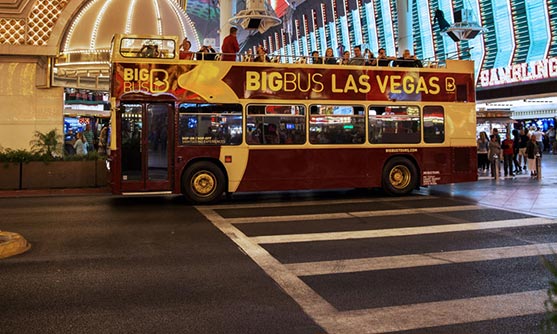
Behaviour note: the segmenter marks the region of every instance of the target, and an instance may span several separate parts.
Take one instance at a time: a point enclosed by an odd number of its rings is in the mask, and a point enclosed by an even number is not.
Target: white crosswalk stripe
[[[299,242],[320,241],[375,238],[388,237],[394,237],[425,234],[457,232],[480,230],[503,228],[531,226],[536,225],[557,224],[557,220],[550,220],[543,218],[526,218],[528,219],[507,220],[475,223],[452,224],[417,227],[398,228],[374,230],[366,230],[338,232],[316,233],[297,234],[287,235],[279,235],[252,237],[253,241],[260,244],[293,243]]]
[[[532,218],[462,223],[456,218],[447,218],[454,224],[431,225],[427,226],[316,233],[246,236],[238,227],[249,224],[297,221],[308,221],[374,217],[418,214],[441,214],[445,212],[480,210],[485,208],[475,205],[467,205],[410,209],[345,212],[326,214],[224,218],[216,212],[221,209],[235,209],[258,208],[262,206],[279,208],[286,206],[279,203],[270,205],[226,205],[215,207],[197,207],[209,220],[232,240],[265,271],[288,294],[297,302],[308,315],[328,333],[381,333],[460,324],[543,313],[547,290],[526,291],[499,295],[489,295],[469,298],[346,311],[339,311],[301,279],[305,276],[328,275],[442,265],[528,257],[553,254],[557,247],[557,243],[532,243],[524,245],[402,255],[284,264],[273,257],[262,245],[372,238],[411,236],[532,226],[553,225],[557,223],[556,219]],[[350,201],[318,201],[310,205],[326,205],[342,203],[355,203]],[[290,203],[286,207],[304,205]]]
[[[556,252],[557,248],[557,243],[548,243],[544,244],[536,244],[520,246],[501,247],[482,249],[429,253],[369,258],[302,263],[286,264],[284,266],[298,276],[306,276],[345,273],[380,270],[395,269],[448,264],[473,262],[546,255],[550,255]]]

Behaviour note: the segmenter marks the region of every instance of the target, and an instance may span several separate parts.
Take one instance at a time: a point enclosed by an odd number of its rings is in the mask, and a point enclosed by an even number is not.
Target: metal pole
[[[542,176],[541,160],[541,156],[538,152],[538,154],[536,154],[536,176],[537,180],[541,180]]]
[[[412,32],[413,23],[412,10],[413,0],[397,0],[398,18],[398,44],[399,52],[398,56],[402,55],[402,52],[406,49],[410,50],[410,54],[414,54],[413,43],[413,30]]]

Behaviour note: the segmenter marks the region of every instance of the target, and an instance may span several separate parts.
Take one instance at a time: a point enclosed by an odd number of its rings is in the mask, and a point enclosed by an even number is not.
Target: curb
[[[0,259],[9,257],[20,254],[27,251],[31,248],[31,244],[19,234],[11,232],[7,232],[3,231],[5,232],[0,232]]]

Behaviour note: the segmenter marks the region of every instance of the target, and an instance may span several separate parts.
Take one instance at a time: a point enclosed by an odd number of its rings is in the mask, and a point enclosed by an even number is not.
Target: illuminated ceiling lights
[[[262,34],[270,28],[281,24],[282,20],[277,17],[274,13],[266,9],[264,0],[246,0],[246,9],[239,11],[236,15],[229,19],[229,23],[234,26],[249,30],[257,30]]]

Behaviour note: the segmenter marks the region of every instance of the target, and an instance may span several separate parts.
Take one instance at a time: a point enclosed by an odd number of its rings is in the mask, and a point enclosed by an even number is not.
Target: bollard
[[[494,174],[494,176],[495,180],[499,180],[499,176],[500,164],[498,155],[493,155],[492,158],[492,171]]]
[[[536,155],[536,176],[537,180],[541,180],[542,176],[541,160],[541,156],[538,152]]]

